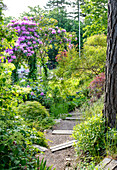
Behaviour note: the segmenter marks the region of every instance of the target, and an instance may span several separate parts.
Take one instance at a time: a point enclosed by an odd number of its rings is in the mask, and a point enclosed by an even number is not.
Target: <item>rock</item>
[[[78,141],[75,140],[74,140],[61,144],[57,145],[53,147],[50,147],[51,152],[59,151],[60,150],[70,147],[76,142]]]
[[[33,144],[32,146],[39,149],[41,152],[44,152],[48,150],[48,149],[39,145]]]
[[[54,135],[72,135],[73,131],[74,130],[53,130],[52,133]]]

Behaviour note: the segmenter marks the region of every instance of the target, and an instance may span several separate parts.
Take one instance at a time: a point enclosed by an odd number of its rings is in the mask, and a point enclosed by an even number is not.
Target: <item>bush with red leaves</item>
[[[95,78],[90,84],[89,89],[90,89],[90,93],[89,93],[92,98],[96,100],[97,99],[99,99],[104,92],[105,77],[105,75],[106,74],[102,73],[97,76]]]

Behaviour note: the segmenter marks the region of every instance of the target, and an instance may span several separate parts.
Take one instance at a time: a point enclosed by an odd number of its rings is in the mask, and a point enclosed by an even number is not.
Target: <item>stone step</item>
[[[82,116],[82,113],[76,112],[71,112],[67,115],[76,116]]]
[[[103,170],[117,170],[117,160],[113,160],[109,158],[104,158],[104,160],[97,165],[94,170],[98,170],[96,169]]]
[[[74,120],[81,121],[85,120],[85,119],[79,116],[80,117],[66,117],[65,120]]]
[[[72,135],[73,131],[74,130],[53,130],[52,133],[52,135]]]
[[[76,142],[78,141],[74,140],[71,140],[73,141],[66,142],[62,144],[57,145],[53,147],[50,147],[51,152],[59,151],[60,150],[70,147]]]
[[[73,130],[73,127],[77,125],[79,122],[80,124],[80,121],[68,120],[60,120],[62,121],[58,124],[54,125],[52,129],[55,130]]]
[[[38,148],[41,152],[44,152],[48,150],[46,147],[43,147],[39,145],[34,144],[32,145],[34,148]]]
[[[117,170],[117,160],[112,160],[110,163],[105,166],[104,170],[110,170],[108,169],[113,170]]]

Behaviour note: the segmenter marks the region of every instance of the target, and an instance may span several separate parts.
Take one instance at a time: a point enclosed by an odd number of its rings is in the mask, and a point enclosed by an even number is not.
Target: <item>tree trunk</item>
[[[106,74],[105,91],[105,102],[104,111],[104,115],[106,119],[106,125],[112,128],[117,128],[117,0],[108,0],[108,26],[107,43],[107,51],[106,68],[105,72],[106,70],[105,76]]]
[[[37,78],[37,63],[36,58],[36,54],[35,52],[33,56],[31,56],[31,57],[29,61],[28,60],[29,70],[30,70],[28,76],[28,78],[30,78],[34,80],[38,79]]]

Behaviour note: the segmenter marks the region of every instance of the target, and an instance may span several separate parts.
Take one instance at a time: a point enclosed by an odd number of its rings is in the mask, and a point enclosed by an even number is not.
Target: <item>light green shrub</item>
[[[89,154],[87,155],[94,157],[100,154],[105,148],[104,142],[105,140],[105,134],[104,136],[105,128],[105,124],[104,119],[102,119],[102,114],[91,117],[93,118],[88,118],[88,120],[79,124],[74,127],[73,137],[77,140],[76,146],[76,150],[78,155],[83,152],[84,154],[87,153]]]
[[[18,113],[23,116],[28,118],[32,118],[37,119],[35,118],[40,117],[40,119],[42,119],[49,116],[49,114],[45,107],[40,104],[39,102],[35,101],[27,101],[24,103],[19,105],[18,109]]]
[[[103,34],[99,35],[95,35],[88,38],[87,37],[87,41],[84,44],[83,48],[82,63],[83,67],[87,69],[87,70],[91,70],[93,74],[94,74],[98,75],[99,73],[104,72],[106,57],[106,53],[107,45],[106,41],[107,37]]]

